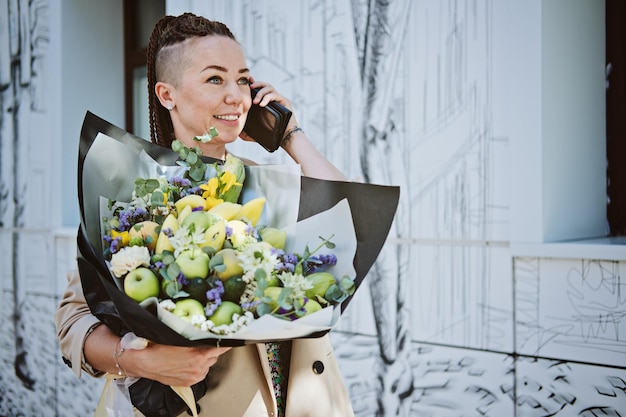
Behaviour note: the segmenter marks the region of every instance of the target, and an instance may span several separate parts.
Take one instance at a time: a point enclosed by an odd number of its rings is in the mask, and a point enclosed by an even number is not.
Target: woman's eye
[[[210,77],[207,81],[207,83],[218,84],[219,84],[223,81],[222,80],[221,78],[217,76],[212,76],[214,77]]]
[[[240,85],[249,85],[250,83],[249,79],[247,78],[241,78],[241,80],[240,78],[238,82],[239,84]]]

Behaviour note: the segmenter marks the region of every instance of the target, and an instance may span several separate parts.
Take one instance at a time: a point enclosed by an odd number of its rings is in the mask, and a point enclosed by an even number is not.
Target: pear
[[[256,226],[261,216],[266,200],[265,198],[261,197],[249,201],[242,206],[240,210],[234,218],[234,219],[239,220],[244,220],[251,224],[252,226]]]
[[[177,200],[174,204],[178,213],[181,213],[186,206],[190,206],[192,208],[202,207],[203,211],[206,207],[206,200],[201,196],[192,194],[181,198],[181,199]]]
[[[201,247],[211,247],[217,251],[221,250],[224,244],[226,236],[226,223],[224,220],[220,220],[205,231],[204,238],[205,242],[199,245]]]
[[[155,248],[155,254],[161,254],[165,250],[174,252],[174,249],[170,242],[169,237],[163,231],[170,229],[173,234],[178,230],[179,225],[178,220],[174,215],[170,213],[166,218],[161,226],[161,230],[158,237]]]
[[[237,214],[238,214],[242,207],[241,205],[237,203],[227,202],[223,202],[211,208],[208,212],[216,214],[228,221],[234,219]]]
[[[312,288],[306,290],[305,295],[310,299],[315,300],[317,296],[324,298],[327,291],[331,285],[336,284],[336,280],[334,276],[327,272],[316,272],[305,277],[313,284]]]
[[[215,269],[215,274],[220,280],[225,281],[234,276],[241,276],[243,272],[237,253],[234,249],[230,248],[225,248],[216,253],[215,257],[220,256],[224,262]]]
[[[231,220],[227,222],[227,226],[231,229],[233,235],[242,234],[244,234],[248,225],[244,222],[240,220]]]
[[[286,231],[277,229],[275,228],[267,227],[260,230],[261,241],[269,243],[273,247],[277,249],[284,249],[287,235]]]
[[[183,208],[183,210],[178,212],[178,219],[179,225],[192,211],[192,207],[188,205]]]
[[[282,287],[266,287],[263,293],[264,297],[267,297],[272,301],[268,303],[270,306],[272,310],[274,310],[278,308],[278,299],[283,289]]]
[[[322,310],[322,306],[315,300],[311,299],[308,299],[303,307],[305,311],[305,316],[316,312]]]
[[[130,239],[137,237],[141,238],[149,250],[153,251],[155,248],[159,234],[158,229],[160,226],[159,224],[153,221],[147,220],[138,223],[132,226],[129,231],[129,235]]]

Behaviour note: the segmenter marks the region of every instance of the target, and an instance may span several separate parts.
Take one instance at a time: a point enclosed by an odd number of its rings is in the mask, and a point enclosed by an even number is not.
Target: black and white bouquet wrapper
[[[177,153],[133,135],[88,112],[85,118],[80,138],[78,172],[78,192],[81,220],[78,235],[78,266],[85,297],[92,313],[119,335],[129,332],[156,343],[183,346],[213,345],[232,346],[305,337],[318,337],[331,330],[353,297],[292,322],[266,314],[232,335],[219,335],[204,331],[160,308],[156,298],[147,300],[139,304],[124,293],[121,281],[110,272],[103,254],[101,219],[106,213],[109,199],[122,202],[130,202],[136,178],[173,177],[188,168],[176,165]],[[399,187],[348,182],[320,180],[301,176],[297,165],[246,166],[246,178],[240,200],[242,204],[261,195],[267,200],[260,223],[285,230],[287,234],[286,249],[297,250],[333,235],[334,252],[338,260],[329,272],[337,277],[346,276],[353,277],[357,290],[376,259],[388,235],[399,200]],[[208,164],[216,161],[206,159]]]

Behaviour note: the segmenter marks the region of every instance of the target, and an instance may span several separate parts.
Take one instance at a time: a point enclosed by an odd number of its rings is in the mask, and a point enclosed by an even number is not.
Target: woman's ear
[[[157,82],[155,86],[155,93],[161,104],[161,105],[171,111],[175,105],[172,92],[173,92],[173,85],[163,82]]]

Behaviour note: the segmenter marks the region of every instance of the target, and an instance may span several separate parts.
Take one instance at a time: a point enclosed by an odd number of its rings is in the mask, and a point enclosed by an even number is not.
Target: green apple
[[[204,308],[203,304],[196,300],[191,298],[180,300],[175,303],[175,307],[172,313],[177,316],[186,321],[190,322],[193,316],[198,315],[205,317]]]
[[[234,276],[240,276],[243,274],[243,270],[241,266],[238,258],[237,253],[234,249],[230,248],[226,248],[219,251],[215,256],[221,255],[223,262],[223,269],[221,266],[215,269],[215,273],[220,280],[225,281],[230,278]]]
[[[228,325],[232,323],[232,318],[233,314],[237,314],[241,315],[243,311],[241,307],[237,304],[229,301],[223,301],[218,307],[215,311],[208,319],[212,321],[216,326],[223,325]]]
[[[211,226],[212,220],[212,216],[204,211],[193,211],[185,217],[180,224],[181,227],[185,227],[189,228],[192,223],[195,227],[195,232],[203,232]]]
[[[210,258],[206,253],[199,249],[190,249],[181,253],[175,260],[181,271],[188,279],[195,278],[204,278],[208,276]]]
[[[145,299],[158,296],[160,291],[160,286],[158,278],[150,269],[143,267],[139,267],[129,272],[125,277],[123,287],[124,287],[124,291],[129,297],[138,302],[144,301]]]

